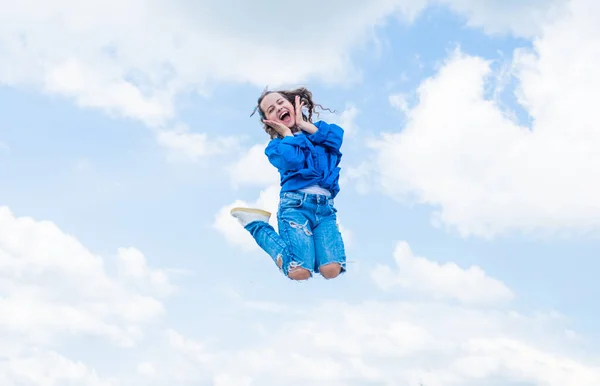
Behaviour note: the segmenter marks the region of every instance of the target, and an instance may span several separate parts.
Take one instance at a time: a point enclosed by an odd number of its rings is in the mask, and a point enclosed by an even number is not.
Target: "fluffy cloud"
[[[462,234],[490,237],[500,233],[517,230],[527,232],[566,230],[583,231],[600,229],[600,185],[592,178],[600,169],[600,136],[594,125],[596,114],[595,103],[600,97],[600,76],[596,68],[600,63],[600,46],[594,43],[600,35],[600,28],[594,15],[600,12],[598,3],[591,0],[573,0],[561,19],[545,27],[542,36],[535,41],[533,51],[517,50],[513,65],[514,75],[518,81],[517,98],[532,118],[531,128],[517,122],[498,100],[486,97],[487,80],[492,79],[490,63],[481,58],[455,52],[436,75],[422,83],[418,90],[418,103],[407,112],[407,124],[400,133],[388,134],[372,144],[377,151],[381,182],[385,191],[397,198],[409,197],[437,208],[436,221],[456,228]]]
[[[32,85],[48,93],[55,93],[72,99],[80,106],[99,108],[113,114],[140,119],[150,125],[158,125],[175,116],[174,97],[183,92],[197,91],[205,95],[215,81],[250,83],[258,86],[297,83],[312,79],[336,83],[357,79],[358,74],[351,64],[350,56],[354,48],[371,38],[375,27],[392,14],[411,19],[429,4],[439,1],[378,0],[370,2],[356,1],[305,2],[300,6],[294,2],[284,2],[275,7],[268,1],[263,0],[245,4],[238,1],[205,1],[196,4],[184,1],[158,1],[149,3],[133,0],[88,1],[84,6],[73,0],[61,0],[50,3],[33,0],[25,0],[18,3],[6,1],[0,3],[4,10],[0,16],[0,53],[4,59],[0,65],[0,83],[17,86]],[[471,24],[489,26],[494,31],[510,32],[538,26],[549,5],[536,0],[507,4],[494,0],[481,2],[466,0],[438,0],[465,15]],[[302,20],[302,32],[289,28],[290,18]],[[275,58],[301,57],[302,61],[290,60],[272,60]]]
[[[355,78],[355,71],[350,64],[348,56],[351,47],[364,41],[373,27],[397,7],[397,1],[379,0],[368,4],[359,1],[297,4],[292,2],[275,7],[267,0],[245,5],[237,1],[211,1],[194,4],[185,1],[144,3],[139,1],[92,1],[83,6],[76,1],[66,0],[50,3],[27,0],[18,3],[4,2],[0,22],[0,51],[5,59],[0,66],[0,83],[17,86],[34,85],[42,90],[72,98],[81,106],[99,108],[113,114],[137,118],[154,127],[175,116],[174,98],[177,94],[190,91],[209,92],[213,81],[251,83],[259,86],[301,82],[312,76],[327,82],[341,82]],[[304,28],[300,36],[295,29],[288,28],[290,15],[303,21]],[[302,62],[272,59],[272,57],[303,57]],[[313,5],[318,5],[319,13],[312,13]],[[294,42],[281,46],[281,41]],[[273,31],[279,31],[273,40]],[[335,13],[335,21],[329,17]]]
[[[41,349],[34,349],[18,355],[11,353],[8,360],[0,362],[0,384],[8,386],[26,386],[51,385],[76,384],[94,386],[114,386],[118,383],[114,380],[104,379],[97,374],[93,369],[80,362],[73,361],[55,352]]]
[[[185,1],[157,1],[150,3],[134,0],[87,1],[84,6],[73,0],[61,0],[50,3],[37,0],[25,0],[18,3],[0,0],[3,11],[0,16],[0,83],[18,87],[32,87],[44,93],[59,95],[72,100],[78,106],[99,109],[112,116],[137,119],[154,128],[163,128],[177,118],[176,98],[191,91],[206,96],[218,82],[250,83],[259,87],[318,81],[326,83],[348,83],[360,79],[360,72],[353,66],[351,55],[374,37],[375,29],[394,15],[404,20],[414,19],[427,5],[441,3],[466,16],[468,23],[495,32],[529,35],[546,19],[545,14],[557,0],[547,4],[537,0],[508,4],[494,0],[480,2],[468,0],[401,0],[305,2],[300,6],[294,2],[284,2],[275,7],[265,0],[244,4],[234,0],[221,1],[211,0],[195,4]],[[170,158],[197,158],[212,154],[214,149],[221,148],[221,139],[215,139],[217,145],[210,144],[202,133],[180,132],[156,130],[157,141],[171,151]],[[302,20],[302,32],[289,28],[290,18]],[[288,58],[303,58],[299,62]]]
[[[595,385],[600,381],[599,367],[571,353],[577,343],[559,315],[536,312],[529,316],[505,309],[481,308],[474,304],[445,304],[437,286],[416,289],[433,300],[416,302],[375,300],[379,296],[365,285],[365,301],[310,301],[305,304],[281,304],[268,299],[254,301],[234,293],[230,303],[215,302],[245,325],[244,336],[254,337],[247,340],[234,338],[230,343],[223,343],[231,333],[227,328],[213,330],[207,335],[198,330],[195,334],[215,337],[205,341],[168,328],[158,335],[144,333],[165,312],[160,299],[174,290],[163,270],[148,267],[142,254],[134,248],[118,249],[113,270],[108,267],[110,260],[94,256],[72,236],[65,234],[52,223],[14,215],[5,207],[0,212],[0,300],[3,313],[0,322],[0,356],[8,359],[0,363],[0,383],[6,386],[73,383],[99,386],[176,385],[197,384],[202,381],[216,385],[304,385],[308,384],[359,385],[367,382],[379,384],[419,384],[445,386],[501,381],[505,384],[533,383],[552,386]],[[71,359],[58,350],[64,341],[89,342],[86,337],[98,337],[134,360],[117,372],[91,362],[88,355]],[[447,274],[447,268],[427,262],[415,270],[410,257],[401,260],[411,279],[427,281]],[[479,273],[470,285],[473,292],[483,292],[502,283]],[[473,270],[452,269],[451,274],[469,281]],[[208,303],[198,319],[213,311]],[[456,295],[449,286],[440,290]],[[124,350],[137,345],[141,350]],[[396,366],[399,361],[408,366]]]
[[[109,261],[91,253],[72,236],[64,233],[54,224],[48,221],[37,221],[28,217],[16,217],[7,207],[0,207],[0,307],[2,314],[0,321],[0,339],[3,343],[0,356],[10,359],[0,364],[0,383],[8,385],[49,384],[55,382],[73,382],[94,385],[109,385],[99,379],[92,370],[49,349],[70,338],[94,337],[102,339],[118,347],[135,347],[144,337],[144,327],[164,316],[165,311],[162,299],[175,291],[164,271],[148,267],[144,255],[134,248],[119,249],[114,262],[114,275],[109,275],[110,268]]]
[[[264,187],[279,181],[280,177],[277,169],[272,166],[265,154],[265,149],[268,143],[261,143],[253,146],[241,157],[229,167],[229,174],[232,186],[236,188],[243,186]]]
[[[374,190],[376,190],[379,185],[378,179],[379,169],[376,161],[370,154],[364,154],[361,161],[356,164],[344,165],[344,171],[340,178],[340,184],[346,187],[346,189],[353,187],[359,194],[365,195],[370,193]]]
[[[504,385],[533,384],[556,386],[596,385],[600,380],[600,370],[595,364],[570,353],[574,343],[563,332],[563,322],[552,314],[523,315],[512,311],[489,310],[427,302],[413,303],[398,301],[370,301],[364,302],[321,301],[309,307],[294,307],[294,311],[276,314],[269,310],[261,323],[252,330],[260,343],[245,345],[239,341],[236,346],[223,350],[209,343],[188,338],[170,331],[168,358],[156,358],[162,369],[154,379],[156,386],[167,381],[183,384],[228,380],[250,385],[290,385],[325,384],[332,385],[395,384],[439,386],[477,385],[498,383]]]
[[[436,0],[439,4],[444,4],[457,13],[464,16],[467,25],[471,27],[482,28],[489,34],[511,34],[522,37],[532,38],[537,36],[541,31],[544,25],[557,17],[565,11],[566,0],[525,0],[515,1],[493,0]]]
[[[494,298],[482,298],[488,305],[480,308],[480,302],[449,303],[440,293],[445,291],[452,297],[458,293],[451,288],[417,288],[422,295],[420,301],[384,300],[365,285],[365,301],[334,301],[325,299],[294,304],[280,304],[268,300],[254,301],[233,291],[226,306],[231,317],[244,320],[245,331],[254,338],[247,341],[237,339],[226,348],[214,339],[201,341],[169,328],[157,344],[164,345],[137,367],[146,377],[139,384],[160,385],[166,382],[177,385],[205,383],[209,384],[286,385],[326,384],[330,385],[397,384],[440,386],[474,385],[500,383],[504,385],[535,384],[554,386],[592,386],[600,382],[600,369],[597,364],[583,357],[573,333],[567,329],[562,316],[556,313],[534,312],[528,315],[509,310],[504,303],[500,308],[494,308]],[[485,275],[483,271],[473,275],[474,269],[448,269],[421,258],[424,262],[417,273],[405,257],[403,267],[412,280],[433,280],[448,271],[456,278],[470,282],[469,290],[475,293],[494,292],[496,300],[504,301],[511,297],[511,291],[500,281]]]
[[[398,273],[393,273],[390,267],[383,265],[379,265],[372,271],[372,276],[380,288],[387,290],[397,286],[407,290],[411,290],[431,296],[435,299],[448,300],[454,299],[466,304],[494,304],[498,302],[504,302],[512,299],[515,294],[499,280],[487,276],[480,267],[474,266],[465,270],[453,263],[440,264],[418,256],[414,256],[407,242],[399,242],[394,253],[394,259],[398,269]]]
[[[356,119],[360,111],[356,105],[352,103],[347,103],[346,107],[342,112],[332,113],[327,111],[319,112],[320,116],[319,117],[313,116],[313,120],[322,119],[330,123],[333,123],[338,125],[344,129],[344,140],[354,138],[357,136],[359,129],[357,124]]]
[[[239,149],[240,139],[235,137],[219,137],[212,139],[206,134],[192,132],[184,125],[178,125],[174,130],[158,130],[156,134],[158,143],[168,149],[168,160],[175,162],[185,162],[189,161],[194,162],[204,157],[226,154]]]

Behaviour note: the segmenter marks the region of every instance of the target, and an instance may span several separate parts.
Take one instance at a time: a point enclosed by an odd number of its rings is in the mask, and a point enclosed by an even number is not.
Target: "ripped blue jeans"
[[[342,267],[340,274],[346,271],[346,259],[344,243],[337,222],[337,211],[332,198],[322,195],[318,195],[299,192],[282,192],[280,196],[280,201],[277,215],[279,235],[270,224],[258,221],[247,224],[246,227],[261,248],[268,253],[276,264],[281,266],[281,270],[287,277],[290,270],[299,267],[318,273],[321,266],[333,263],[339,263]]]

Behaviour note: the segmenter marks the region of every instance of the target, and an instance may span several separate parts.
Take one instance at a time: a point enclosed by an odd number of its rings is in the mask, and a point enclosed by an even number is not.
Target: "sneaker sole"
[[[234,212],[238,211],[242,212],[258,214],[263,215],[268,217],[272,216],[270,212],[259,209],[243,208],[238,208],[240,207],[231,209],[230,214],[234,215]]]

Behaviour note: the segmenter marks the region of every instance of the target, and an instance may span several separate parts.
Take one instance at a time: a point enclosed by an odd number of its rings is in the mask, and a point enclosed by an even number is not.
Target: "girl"
[[[259,98],[257,107],[265,130],[272,138],[264,151],[271,164],[277,168],[280,174],[281,193],[277,216],[279,235],[269,223],[271,213],[259,209],[247,208],[233,208],[231,213],[251,234],[261,248],[271,256],[284,275],[293,280],[306,280],[312,277],[312,272],[319,272],[325,279],[333,279],[346,270],[346,260],[344,243],[337,224],[337,210],[334,205],[334,199],[340,191],[338,183],[340,170],[339,165],[342,154],[340,150],[344,133],[341,127],[321,121],[312,123],[312,114],[315,107],[311,92],[304,88],[285,91],[264,91]],[[303,114],[303,106],[308,110],[308,116]]]

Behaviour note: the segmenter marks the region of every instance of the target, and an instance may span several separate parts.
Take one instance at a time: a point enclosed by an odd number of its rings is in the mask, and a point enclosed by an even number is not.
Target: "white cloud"
[[[385,384],[419,384],[446,386],[501,380],[506,384],[522,382],[555,386],[596,385],[600,380],[600,370],[592,363],[573,354],[579,343],[571,337],[578,334],[566,328],[560,315],[536,312],[531,317],[512,311],[428,302],[381,301],[365,292],[365,302],[320,301],[304,304],[280,304],[268,299],[254,301],[234,291],[231,303],[221,304],[230,315],[244,321],[244,333],[257,339],[222,341],[230,332],[227,328],[207,334],[197,331],[198,335],[219,337],[202,342],[168,327],[161,336],[148,335],[148,339],[141,343],[148,323],[156,322],[162,314],[161,302],[146,293],[168,294],[171,288],[161,271],[148,267],[140,252],[132,248],[118,250],[114,275],[108,275],[108,260],[93,255],[75,239],[49,222],[14,216],[7,208],[0,209],[0,297],[3,316],[0,320],[0,357],[9,359],[0,363],[0,383],[9,386],[73,383],[100,386],[132,385],[136,386],[197,384],[203,380],[211,384],[286,385],[324,384],[333,385],[359,385],[367,382]],[[131,365],[113,373],[106,365],[95,368],[89,357],[70,358],[57,351],[63,342],[83,342],[89,336],[117,344],[118,355],[133,356]],[[427,280],[444,276],[447,269],[426,261],[427,275],[412,265],[411,258],[401,260],[412,280]],[[473,292],[495,291],[492,281],[478,279],[471,283]],[[472,271],[465,270],[456,275],[469,280]],[[139,350],[123,350],[132,345],[138,345]],[[399,361],[411,366],[396,366]],[[212,310],[208,307],[199,317]]]
[[[157,373],[155,366],[151,363],[143,362],[145,363],[142,363],[138,364],[137,369],[138,374],[139,374],[145,377],[154,377]]]
[[[355,136],[358,130],[357,125],[355,121],[357,116],[360,111],[355,105],[351,104],[347,108],[347,109],[342,112],[340,118],[338,125],[344,129],[344,134],[350,137]]]
[[[364,155],[366,159],[355,165],[352,164],[344,166],[343,172],[340,178],[340,185],[351,187],[352,186],[359,194],[364,195],[371,193],[378,186],[378,182],[376,181],[378,173],[378,166],[376,160],[371,159],[370,155]]]
[[[118,382],[111,380],[102,378],[93,369],[79,361],[73,361],[55,352],[41,349],[34,349],[24,354],[11,355],[8,359],[0,362],[0,384],[8,386],[26,386],[74,384],[94,386],[116,386]]]
[[[600,99],[600,46],[594,43],[600,36],[600,27],[595,16],[600,10],[598,2],[588,0],[574,0],[561,20],[545,27],[543,36],[534,42],[535,52],[517,51],[514,63],[514,72],[519,82],[518,97],[533,119],[532,130],[517,123],[494,101],[485,97],[487,79],[491,78],[490,64],[483,59],[455,52],[436,75],[422,83],[418,90],[418,103],[408,112],[407,123],[402,132],[384,136],[372,145],[377,149],[382,184],[385,191],[397,198],[412,197],[416,201],[439,208],[436,220],[456,228],[461,234],[490,237],[500,233],[515,231],[533,232],[572,231],[600,231],[600,186],[593,177],[600,171],[600,132],[595,129],[596,114],[595,101]]]
[[[17,3],[4,2],[0,22],[0,45],[5,59],[0,66],[0,82],[16,86],[33,84],[47,92],[61,94],[74,99],[81,106],[98,108],[121,115],[140,119],[152,126],[174,117],[175,110],[173,98],[179,93],[197,90],[204,95],[215,81],[250,83],[259,86],[302,82],[313,77],[326,82],[344,82],[357,78],[348,58],[350,48],[367,40],[373,27],[397,8],[398,1],[380,0],[368,4],[360,1],[318,3],[319,13],[313,13],[311,4],[284,3],[274,8],[269,1],[257,1],[247,5],[234,1],[211,1],[199,3],[161,1],[150,4],[138,1],[90,1],[84,6],[72,0],[47,3],[34,0],[28,0]],[[305,21],[301,39],[296,30],[289,28],[289,14]],[[303,61],[275,61],[272,57],[303,57]],[[271,39],[275,30],[279,31],[277,40]],[[280,45],[278,41],[295,42],[289,45]],[[268,17],[269,23],[255,23]],[[332,22],[330,15],[336,13],[336,19]],[[316,39],[320,42],[319,47],[312,44]],[[136,15],[135,21],[129,15]]]
[[[145,257],[142,252],[135,248],[119,248],[116,264],[120,279],[127,283],[134,285],[144,292],[153,292],[160,296],[166,296],[171,294],[175,291],[175,287],[171,284],[165,270],[159,269],[152,269],[147,265]]]
[[[185,368],[185,381],[191,383],[213,379],[241,380],[253,385],[292,385],[323,384],[334,385],[393,384],[451,386],[500,382],[506,386],[526,383],[554,386],[596,385],[600,380],[600,369],[591,361],[571,354],[572,344],[563,338],[561,322],[551,315],[528,316],[509,311],[484,310],[433,303],[415,303],[374,301],[355,303],[321,301],[310,307],[295,307],[295,312],[275,315],[268,309],[268,316],[256,329],[257,343],[246,345],[239,341],[235,347],[220,349],[208,343],[192,340],[174,332],[170,347],[157,380],[180,379]]]
[[[236,188],[243,186],[264,187],[279,181],[280,177],[275,167],[269,162],[268,158],[265,154],[265,149],[268,143],[262,143],[253,146],[229,168],[231,184]]]
[[[480,267],[474,266],[464,269],[452,262],[441,264],[419,256],[414,256],[407,242],[398,242],[394,254],[394,259],[398,269],[395,274],[389,266],[378,264],[371,274],[372,278],[381,289],[388,290],[397,286],[407,290],[427,295],[439,300],[456,300],[465,304],[478,305],[502,303],[513,299],[514,294],[504,283],[488,276]]]
[[[165,130],[158,131],[156,135],[158,143],[168,149],[168,160],[175,162],[184,162],[189,161],[194,162],[204,157],[230,153],[238,149],[240,141],[237,137],[218,137],[214,139],[210,139],[207,134],[190,132],[188,127],[184,125],[179,125],[174,129],[169,131]]]
[[[300,7],[294,2],[284,2],[275,8],[267,0],[255,1],[247,5],[235,0],[220,1],[210,0],[195,4],[184,1],[158,1],[150,3],[134,0],[87,1],[84,6],[73,0],[61,0],[50,3],[37,0],[23,0],[18,3],[3,1],[0,19],[0,83],[18,87],[32,87],[44,93],[60,95],[70,99],[78,106],[96,108],[112,116],[137,119],[154,128],[167,126],[178,120],[176,100],[181,94],[194,92],[207,97],[218,82],[249,83],[260,87],[302,83],[310,80],[333,84],[348,84],[362,77],[351,61],[351,55],[366,43],[376,40],[375,30],[393,15],[408,21],[413,20],[428,4],[443,3],[465,15],[469,24],[483,27],[491,32],[513,32],[520,35],[531,35],[545,19],[546,10],[560,0],[546,4],[536,0],[509,4],[494,0],[483,2],[468,0],[398,0],[309,2]],[[171,150],[171,159],[195,159],[213,154],[232,140],[227,138],[210,141],[201,133],[158,131],[158,143]],[[352,123],[355,107],[350,107],[341,118],[351,136],[356,132]],[[289,14],[304,21],[302,35],[289,27]],[[271,60],[275,57],[301,57],[302,61],[290,60]],[[279,31],[276,39],[272,39],[274,31]],[[319,13],[312,12],[313,7],[318,7]]]
[[[117,262],[118,276],[109,276],[107,261],[91,253],[72,236],[64,233],[52,222],[35,220],[28,217],[16,217],[7,207],[0,207],[0,307],[2,314],[0,321],[0,339],[3,343],[0,356],[10,359],[0,364],[0,379],[7,380],[1,384],[33,385],[69,382],[94,385],[109,385],[86,366],[49,349],[71,338],[82,337],[100,338],[118,347],[133,347],[143,340],[145,326],[160,319],[165,311],[161,299],[173,290],[164,272],[147,266],[144,256],[136,249],[119,249]]]
[[[164,131],[160,129],[178,122],[176,98],[191,91],[207,97],[217,82],[251,83],[259,87],[301,83],[310,79],[336,83],[352,82],[360,77],[348,58],[352,48],[365,42],[370,36],[372,29],[396,8],[396,1],[380,0],[367,4],[360,1],[318,3],[319,12],[314,14],[310,3],[298,8],[296,3],[283,4],[274,8],[269,1],[258,1],[246,6],[238,1],[212,1],[198,3],[161,1],[150,3],[133,0],[87,1],[84,7],[78,1],[66,0],[49,3],[36,0],[27,0],[17,3],[5,1],[0,3],[3,11],[0,15],[0,83],[16,87],[31,87],[45,93],[65,96],[79,106],[100,109],[111,116],[137,119],[157,130],[157,141],[168,149],[170,160],[195,160],[231,149],[233,138],[208,139],[206,134],[184,130]],[[303,20],[302,36],[288,26],[290,14]],[[300,62],[271,60],[274,57],[303,57]],[[270,39],[278,29],[278,40]],[[268,23],[256,22],[263,19],[268,15]],[[336,13],[336,19],[333,23],[329,15]],[[280,45],[281,41],[294,42],[288,45]]]
[[[533,38],[541,32],[543,25],[552,20],[565,11],[565,5],[569,0],[524,0],[516,1],[494,0],[435,0],[436,2],[447,5],[458,14],[463,15],[469,27],[482,28],[487,34],[511,34],[521,37]]]
[[[252,378],[247,376],[238,377],[236,376],[232,376],[225,374],[221,374],[214,377],[214,386],[252,386]]]
[[[356,123],[356,118],[361,111],[352,103],[348,103],[345,109],[341,112],[334,114],[327,111],[320,113],[320,118],[313,116],[313,120],[318,119],[322,119],[329,123],[337,124],[344,129],[344,140],[357,136],[359,128]]]
[[[294,2],[282,2],[277,8],[264,0],[244,4],[234,0],[193,3],[183,1],[150,3],[134,0],[87,1],[85,5],[73,0],[62,0],[49,3],[36,0],[25,0],[18,3],[3,1],[0,22],[0,47],[4,60],[0,66],[0,83],[16,86],[33,85],[46,92],[59,94],[74,99],[79,106],[99,108],[114,115],[137,118],[152,126],[160,125],[176,115],[174,99],[180,93],[196,91],[206,95],[215,81],[249,83],[259,86],[303,83],[309,79],[332,83],[353,82],[359,75],[349,59],[353,50],[373,37],[375,28],[393,14],[410,21],[429,3],[441,2],[466,15],[469,23],[478,26],[483,25],[492,32],[499,31],[530,35],[540,24],[547,9],[558,1],[546,2],[535,0],[520,2],[457,0],[417,1],[399,0],[307,2],[301,8]],[[304,22],[302,34],[288,27],[290,14]],[[302,57],[301,61],[272,61],[272,57]],[[272,39],[274,31],[279,31],[276,39]],[[294,44],[281,45],[282,41]]]
[[[173,115],[173,107],[167,96],[156,95],[149,97],[144,96],[142,91],[133,83],[124,79],[126,75],[122,77],[111,72],[116,71],[106,62],[95,63],[85,62],[83,58],[65,57],[58,59],[58,63],[48,67],[43,79],[39,79],[44,84],[44,91],[48,93],[59,94],[74,98],[78,105],[82,107],[91,107],[104,110],[111,115],[140,119],[145,123],[151,126],[159,125],[166,119]]]

